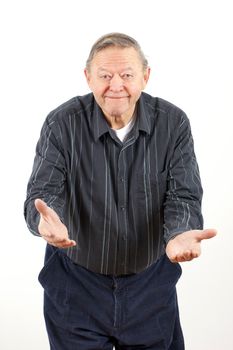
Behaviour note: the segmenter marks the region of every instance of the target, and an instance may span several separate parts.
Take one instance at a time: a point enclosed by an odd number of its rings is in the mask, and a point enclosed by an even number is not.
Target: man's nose
[[[110,87],[111,91],[115,91],[116,92],[121,91],[123,88],[123,80],[120,76],[119,74],[114,74],[110,81]]]

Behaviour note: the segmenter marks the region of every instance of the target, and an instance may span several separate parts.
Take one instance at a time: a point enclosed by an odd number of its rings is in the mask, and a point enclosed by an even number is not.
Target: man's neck
[[[133,112],[123,115],[118,115],[120,116],[114,115],[106,115],[105,113],[105,117],[107,121],[111,128],[116,130],[119,129],[120,129],[127,125],[135,115],[136,108]]]

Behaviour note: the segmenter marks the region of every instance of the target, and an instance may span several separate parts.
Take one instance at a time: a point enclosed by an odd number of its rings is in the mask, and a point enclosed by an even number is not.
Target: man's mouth
[[[130,96],[105,96],[105,98],[114,99],[120,99],[127,98]]]

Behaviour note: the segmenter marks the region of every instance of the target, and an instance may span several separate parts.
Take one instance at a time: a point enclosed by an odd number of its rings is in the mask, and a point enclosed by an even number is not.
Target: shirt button
[[[122,176],[120,179],[120,182],[124,183],[122,182],[124,182],[124,178]]]
[[[125,207],[123,206],[121,206],[121,210],[124,211],[125,209]]]

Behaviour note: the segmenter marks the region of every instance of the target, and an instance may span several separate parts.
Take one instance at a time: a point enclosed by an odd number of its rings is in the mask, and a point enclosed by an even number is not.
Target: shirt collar
[[[137,112],[138,120],[138,130],[141,130],[147,133],[148,134],[150,134],[151,130],[150,115],[150,114],[147,107],[146,100],[146,94],[142,93],[138,101],[138,108]]]
[[[107,122],[101,109],[94,99],[93,119],[94,129],[94,136],[95,142],[104,134],[110,131],[110,128]]]
[[[137,118],[136,125],[135,125],[137,129],[145,132],[150,135],[151,130],[149,117],[149,113],[147,110],[147,108],[145,100],[145,95],[146,94],[142,93],[138,101],[137,110]],[[96,142],[104,133],[110,132],[111,129],[107,122],[101,109],[94,99],[93,119],[94,127],[94,138]]]

